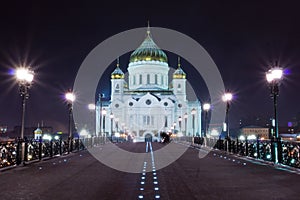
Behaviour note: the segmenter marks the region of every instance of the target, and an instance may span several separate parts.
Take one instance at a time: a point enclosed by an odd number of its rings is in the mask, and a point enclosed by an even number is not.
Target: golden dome
[[[34,134],[42,134],[42,130],[38,127],[35,131],[34,129]]]
[[[173,79],[186,79],[186,73],[181,69],[180,58],[179,56],[178,59],[178,67],[173,74]]]
[[[115,70],[111,73],[111,79],[124,79],[124,75],[123,71],[119,68],[119,58],[117,61],[117,66]]]
[[[152,38],[151,38],[149,29],[148,28],[147,35],[147,36],[140,46],[131,54],[130,58],[130,62],[147,61],[154,61],[167,62],[168,60],[166,55],[155,43]]]

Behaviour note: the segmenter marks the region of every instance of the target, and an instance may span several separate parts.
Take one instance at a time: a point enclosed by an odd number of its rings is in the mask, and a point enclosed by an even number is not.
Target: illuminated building
[[[181,67],[180,60],[178,58],[178,67],[172,75],[172,80],[169,82],[169,72],[168,57],[155,43],[152,38],[149,28],[146,37],[139,47],[131,54],[127,70],[128,76],[123,73],[119,66],[119,62],[114,70],[111,74],[111,96],[109,102],[99,101],[96,106],[96,134],[110,136],[118,134],[125,133],[133,137],[137,140],[143,140],[147,138],[155,139],[160,137],[160,132],[171,132],[178,136],[184,136],[201,135],[201,105],[199,101],[188,101],[186,91],[186,74]]]

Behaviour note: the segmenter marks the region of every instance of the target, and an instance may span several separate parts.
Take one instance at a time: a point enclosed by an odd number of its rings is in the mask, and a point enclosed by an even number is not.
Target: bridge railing
[[[258,139],[254,140],[233,140],[210,138],[196,137],[186,136],[181,137],[173,139],[179,142],[187,142],[191,144],[195,144],[197,145],[209,147],[225,151],[242,156],[245,156],[266,161],[273,162],[275,155],[274,146],[275,142],[278,146],[277,146],[279,154],[278,157],[278,162],[281,164],[290,166],[300,168],[300,142],[292,141],[286,141],[278,140],[280,141],[270,140],[262,140]]]
[[[54,140],[28,140],[24,141],[24,158],[23,162],[26,164],[34,161],[38,161],[44,159],[67,154],[70,152],[74,152],[79,151],[95,146],[107,143],[107,137],[94,137],[92,138],[85,138],[81,139],[75,138],[70,141],[71,142],[70,147],[71,147],[69,152],[69,145],[68,140],[60,140],[62,139]],[[6,167],[18,165],[22,163],[21,155],[22,153],[22,141],[18,140],[13,142],[9,141],[10,142],[4,142],[0,143],[0,168],[4,168]]]
[[[263,160],[273,162],[275,154],[273,146],[276,141],[269,140],[242,140],[244,141],[238,140],[220,140],[214,141],[217,139],[211,139],[207,138],[207,143],[211,144],[215,143],[214,148],[243,156],[245,156]],[[277,141],[279,152],[278,158],[279,158],[278,162],[282,164],[287,165],[298,168],[300,168],[300,143],[293,141]]]
[[[0,168],[11,166],[16,164],[17,156],[17,145],[15,143],[7,142],[5,143],[1,143],[0,146]]]

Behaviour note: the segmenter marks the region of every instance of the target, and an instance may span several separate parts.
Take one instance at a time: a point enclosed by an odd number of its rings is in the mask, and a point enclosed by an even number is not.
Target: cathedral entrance
[[[145,142],[152,142],[152,134],[151,133],[147,133],[146,135],[145,133]]]

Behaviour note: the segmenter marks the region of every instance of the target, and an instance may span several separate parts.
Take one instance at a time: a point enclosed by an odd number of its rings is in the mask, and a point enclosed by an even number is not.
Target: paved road
[[[0,178],[1,190],[0,199],[43,199],[47,200],[60,199],[97,199],[102,200],[107,199],[111,200],[126,199],[132,200],[137,199],[165,199],[167,200],[212,199],[300,199],[298,192],[299,177],[298,173],[293,173],[285,169],[279,169],[267,164],[257,163],[230,155],[226,155],[224,152],[216,151],[211,151],[208,155],[199,160],[204,151],[194,148],[190,148],[175,162],[163,169],[155,170],[159,163],[159,159],[156,159],[150,148],[154,151],[163,147],[163,144],[155,143],[149,143],[148,149],[151,159],[146,162],[141,162],[139,166],[141,169],[140,173],[131,173],[121,172],[108,167],[97,160],[87,151],[73,154],[12,169],[6,171],[0,172]],[[122,143],[117,146],[132,152],[145,152],[146,147],[146,143]]]

